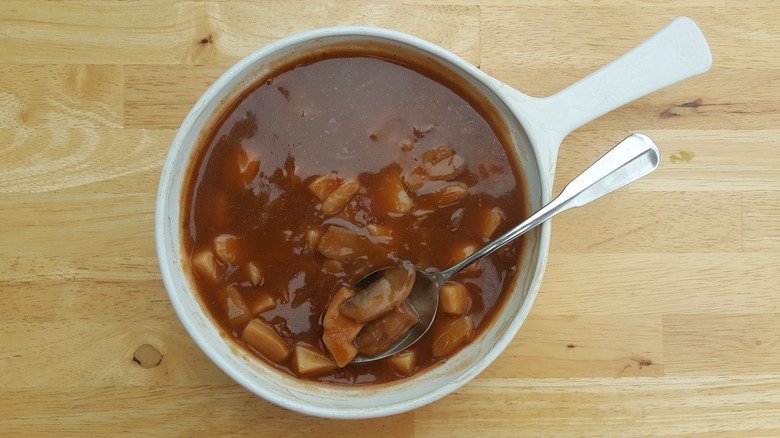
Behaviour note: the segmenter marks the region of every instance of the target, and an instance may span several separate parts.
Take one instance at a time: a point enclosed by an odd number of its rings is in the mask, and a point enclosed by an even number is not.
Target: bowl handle
[[[548,151],[553,169],[558,146],[566,135],[594,119],[643,96],[683,80],[706,72],[712,65],[711,53],[705,38],[695,23],[688,17],[678,17],[653,36],[619,58],[576,83],[550,97],[525,99],[518,102],[519,110],[532,128],[539,129],[548,137],[546,143],[556,150]]]

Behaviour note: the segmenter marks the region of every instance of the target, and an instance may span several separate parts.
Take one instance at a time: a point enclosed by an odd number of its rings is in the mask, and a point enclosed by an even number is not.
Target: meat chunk
[[[364,323],[378,318],[390,312],[405,300],[411,291],[416,277],[414,266],[410,263],[406,262],[401,265],[386,270],[381,277],[341,305],[340,310],[342,314],[358,322]]]
[[[446,145],[440,145],[425,152],[421,158],[426,168],[429,180],[442,181],[448,181],[453,179],[462,171],[464,164],[463,158]]]
[[[317,251],[326,257],[334,260],[343,261],[350,261],[361,258],[372,260],[376,260],[382,253],[381,248],[367,237],[338,226],[330,226],[322,235],[317,244]]]
[[[413,134],[415,138],[419,139],[423,139],[428,134],[432,132],[436,129],[436,126],[431,124],[425,124],[425,125],[413,127]]]
[[[420,164],[408,172],[404,177],[404,183],[410,191],[418,191],[427,183],[433,181],[450,181],[459,175],[464,166],[464,162],[463,158],[446,145],[440,145],[427,151],[422,155]]]
[[[385,351],[401,340],[408,330],[418,322],[418,317],[405,300],[404,302],[389,313],[367,324],[359,334],[356,339],[357,350],[362,354],[368,356],[373,356]]]
[[[357,354],[357,349],[353,343],[355,338],[363,327],[364,325],[342,315],[339,309],[340,305],[355,294],[353,290],[346,287],[341,287],[331,300],[326,310],[323,320],[323,342],[333,357],[338,367],[345,367]]]

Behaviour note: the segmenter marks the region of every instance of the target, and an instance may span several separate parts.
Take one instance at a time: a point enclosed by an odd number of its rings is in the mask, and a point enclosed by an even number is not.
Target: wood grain
[[[60,436],[80,436],[110,431],[112,436],[132,437],[137,436],[198,436],[225,435],[241,437],[274,436],[281,435],[304,438],[311,435],[324,433],[347,437],[361,437],[368,433],[379,438],[414,437],[414,413],[409,413],[381,419],[354,421],[341,421],[291,415],[288,411],[267,402],[236,385],[220,379],[207,385],[162,387],[121,385],[117,387],[85,388],[11,389],[4,391],[5,396],[0,402],[0,409],[9,420],[5,420],[3,432],[9,435],[45,436],[56,430]],[[30,414],[46,412],[45,416]]]
[[[202,58],[200,42],[208,33],[209,24],[206,3],[149,1],[129,2],[78,1],[52,2],[34,1],[9,1],[0,3],[0,28],[7,44],[0,53],[0,61],[7,63],[42,64],[71,64],[75,62],[86,64],[170,64],[193,63]]]
[[[539,378],[609,377],[664,376],[664,362],[663,323],[661,315],[644,315],[639,318],[635,315],[555,315],[532,317],[521,329],[517,338],[481,377],[489,379],[522,377]],[[632,330],[625,330],[628,325]]]
[[[341,3],[319,2],[173,2],[151,0],[127,2],[81,1],[54,2],[13,0],[0,4],[0,28],[7,45],[0,55],[0,61],[5,63],[68,64],[75,58],[86,64],[133,64],[196,65],[237,60],[277,39],[309,29],[341,25],[379,26],[412,33],[448,48],[473,63],[478,57],[479,9],[475,6],[405,6],[397,2],[355,2]],[[425,26],[432,21],[438,22],[436,26]]]
[[[705,36],[712,48],[714,62],[721,67],[743,69],[747,63],[753,68],[777,68],[776,56],[780,50],[780,35],[776,26],[778,5],[766,2],[763,7],[694,8],[685,6],[675,6],[653,9],[649,15],[645,9],[616,6],[596,6],[579,4],[553,11],[544,6],[482,6],[481,33],[483,45],[482,63],[496,69],[529,65],[585,67],[595,69],[604,65],[650,36],[677,16],[688,15],[705,29]],[[595,44],[581,35],[599,35],[602,44]],[[625,32],[626,25],[631,28],[631,32]],[[585,13],[590,19],[580,19]],[[738,49],[750,46],[750,51]]]
[[[780,387],[780,380],[776,377],[744,377],[672,378],[636,378],[530,379],[481,379],[441,402],[416,411],[416,432],[424,436],[448,436],[463,433],[462,418],[474,418],[470,432],[489,430],[496,436],[562,437],[574,435],[584,437],[621,436],[655,437],[662,436],[713,437],[754,436],[777,436],[780,432],[776,422],[768,421],[778,407],[776,394]],[[507,426],[506,418],[511,418],[511,426]]]
[[[556,230],[551,243],[551,251],[568,253],[663,252],[733,252],[742,250],[742,231],[741,194],[737,192],[651,192],[623,190],[614,193],[583,208],[577,209],[552,219],[552,227]],[[701,223],[707,223],[708,227],[702,227]]]
[[[382,3],[370,2],[363,4],[359,2],[336,3],[326,2],[272,2],[268,3],[222,2],[213,6],[214,14],[221,23],[230,23],[221,26],[218,37],[223,45],[219,47],[228,56],[242,57],[274,39],[314,28],[345,25],[378,26],[409,33],[443,46],[472,63],[477,63],[479,58],[478,36],[480,29],[480,9],[474,5],[454,6],[421,5],[413,7],[390,1]],[[253,17],[267,17],[261,27]],[[428,25],[435,22],[435,26]]]
[[[167,129],[177,129],[192,107],[213,82],[228,69],[229,65],[219,65],[197,66],[127,65],[124,70],[125,78],[124,109],[125,127],[154,130]]]
[[[630,190],[674,191],[676,187],[684,186],[688,192],[717,191],[763,192],[780,190],[780,156],[768,155],[762,153],[774,147],[775,142],[772,138],[776,133],[759,130],[724,130],[715,129],[702,132],[682,130],[666,131],[644,131],[663,146],[664,152],[663,162],[657,171],[632,185]]]
[[[679,313],[736,314],[745,313],[780,312],[780,295],[775,293],[780,282],[780,267],[776,262],[776,253],[743,252],[675,253],[615,253],[593,254],[587,253],[565,254],[551,254],[544,283],[533,309],[534,314],[547,315],[610,314],[646,315]]]
[[[780,368],[780,321],[775,314],[762,313],[758,314],[743,313],[736,315],[712,315],[706,314],[664,315],[664,336],[667,340],[666,345],[666,370],[668,375],[764,375],[767,370]]]
[[[651,137],[658,145],[661,155],[661,161],[656,171],[630,185],[628,191],[667,192],[677,192],[679,187],[685,187],[685,192],[737,192],[744,194],[762,193],[766,195],[773,191],[780,190],[780,156],[764,153],[776,146],[773,130],[733,129],[716,129],[698,130],[679,127],[675,129],[642,129],[638,131]],[[559,152],[556,174],[555,190],[559,191],[586,167],[627,135],[627,131],[593,129],[588,125],[569,136]],[[692,209],[699,207],[691,204]]]
[[[43,127],[99,128],[104,127],[118,128],[122,126],[122,95],[123,79],[121,67],[114,65],[15,65],[0,64],[0,120],[0,128]]]
[[[743,241],[743,247],[745,251],[755,251],[763,253],[780,253],[780,205],[780,191],[755,191],[743,195],[743,224],[744,228]]]
[[[0,278],[0,436],[237,436],[446,437],[459,436],[598,437],[780,437],[780,153],[780,3],[757,0],[548,1],[516,0],[177,1],[9,0],[0,2]],[[711,46],[714,63],[711,71],[626,105],[576,130],[561,144],[555,181],[556,191],[630,132],[643,132],[658,142],[663,159],[657,172],[597,202],[554,219],[552,244],[543,284],[528,319],[506,351],[478,377],[442,400],[406,414],[364,421],[338,421],[308,417],[277,407],[243,389],[213,364],[187,335],[170,304],[157,267],[153,220],[157,186],[166,154],[180,123],[204,91],[236,61],[271,42],[300,31],[335,25],[379,26],[406,32],[438,44],[518,90],[533,96],[552,95],[626,52],[681,14],[696,20]]]
[[[154,214],[154,194],[105,194],[99,193],[62,195],[58,193],[32,193],[28,194],[3,194],[0,198],[0,220],[4,225],[0,237],[4,243],[2,256],[27,257],[38,255],[50,257],[130,257],[143,256],[154,257],[154,242],[152,222]],[[66,235],[68,245],[57,244]],[[147,242],[143,246],[137,242]]]
[[[0,194],[80,192],[84,194],[99,192],[115,194],[153,194],[156,190],[163,161],[176,131],[159,129],[77,129],[71,128],[21,129],[0,129],[0,136],[6,139],[3,148],[4,161],[0,162]]]

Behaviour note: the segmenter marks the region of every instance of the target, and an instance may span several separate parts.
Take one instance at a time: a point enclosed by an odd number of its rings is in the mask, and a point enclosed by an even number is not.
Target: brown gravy
[[[341,286],[349,286],[374,269],[408,260],[421,269],[444,269],[522,220],[526,215],[525,189],[504,127],[482,101],[449,83],[446,74],[409,64],[384,52],[325,51],[278,67],[234,102],[200,145],[189,171],[182,209],[183,242],[191,265],[190,278],[213,318],[233,340],[278,369],[301,378],[341,384],[371,384],[405,378],[447,360],[490,323],[512,285],[522,245],[521,240],[502,249],[452,279],[467,290],[463,309],[440,313],[432,331],[413,347],[412,369],[400,370],[386,360],[301,374],[295,353],[276,360],[245,341],[243,331],[250,318],[269,326],[289,349],[301,346],[330,358],[322,340],[322,320],[329,302]],[[415,170],[423,165],[437,147],[463,162],[449,175],[412,182]],[[340,182],[353,181],[357,189],[347,190],[347,202],[323,211],[328,202],[313,193],[312,183],[327,174]],[[331,253],[316,241],[331,227],[359,237],[361,247],[354,258]],[[466,317],[473,326],[468,339],[437,355],[432,352],[437,336]]]

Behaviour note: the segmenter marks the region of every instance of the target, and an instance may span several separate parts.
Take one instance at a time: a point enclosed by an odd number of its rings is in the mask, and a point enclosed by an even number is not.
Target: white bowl
[[[542,99],[531,98],[497,81],[453,54],[435,45],[408,35],[384,29],[365,27],[339,27],[314,30],[282,39],[255,52],[232,67],[212,85],[194,106],[177,133],[164,166],[158,192],[155,221],[157,251],[162,277],[174,308],[186,330],[209,358],[234,380],[255,394],[282,407],[310,415],[333,418],[367,418],[396,414],[428,404],[456,390],[483,371],[509,344],[527,316],[541,283],[549,246],[550,227],[547,223],[528,234],[513,292],[495,322],[468,346],[442,365],[395,383],[357,386],[334,385],[301,380],[273,369],[227,339],[208,314],[184,272],[180,212],[185,175],[201,136],[225,107],[278,62],[330,44],[352,41],[376,41],[392,44],[425,57],[467,80],[496,107],[511,133],[528,189],[529,208],[536,210],[550,200],[556,155],[561,141],[572,130],[605,113],[645,94],[707,70],[712,62],[706,42],[693,21],[680,17],[642,45],[580,82],[553,96]]]

